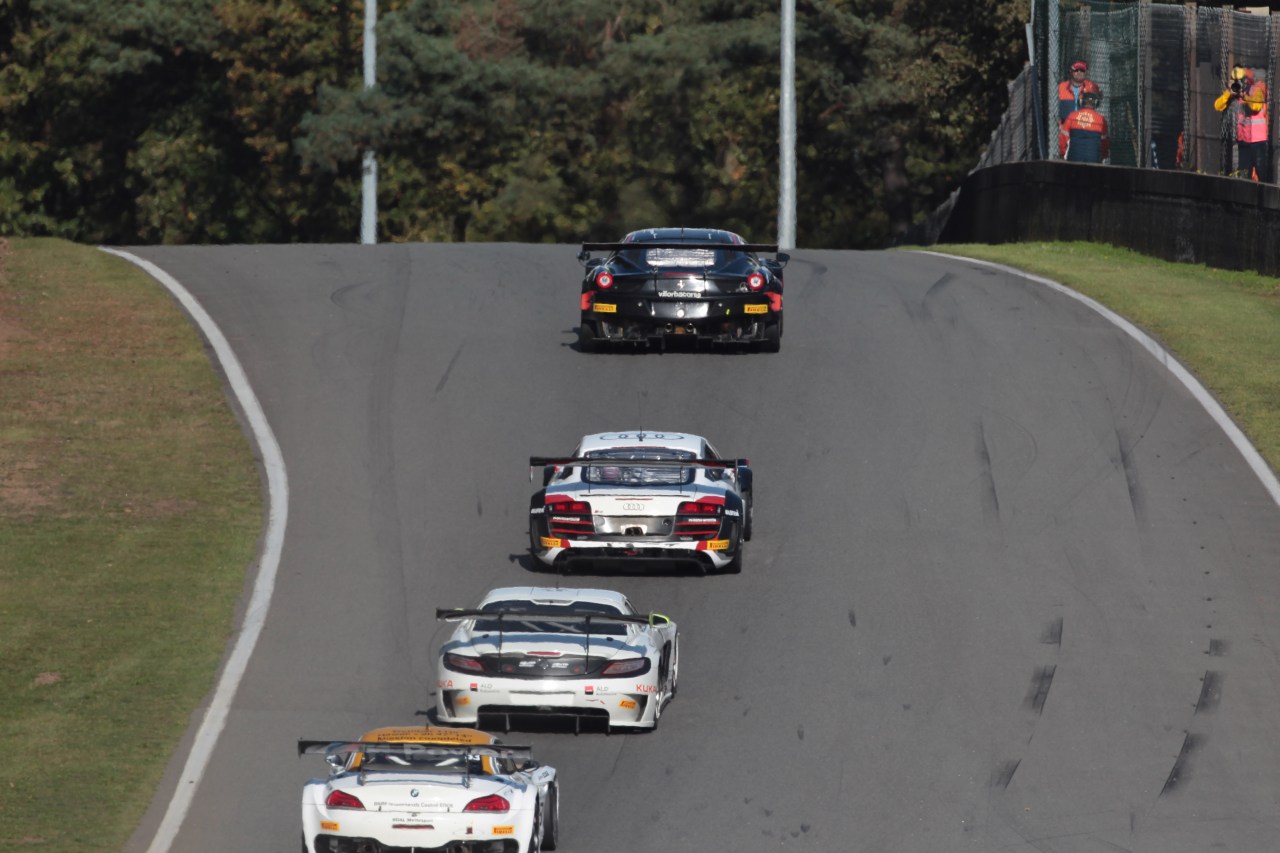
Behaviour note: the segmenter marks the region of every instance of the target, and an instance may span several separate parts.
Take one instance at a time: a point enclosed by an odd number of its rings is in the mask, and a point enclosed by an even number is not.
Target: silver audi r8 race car
[[[752,535],[753,474],[746,459],[725,459],[702,436],[671,432],[626,431],[586,435],[568,457],[531,457],[530,467],[542,470],[544,488],[533,495],[530,504],[530,551],[540,562],[567,572],[577,565],[618,562],[641,567],[691,566],[702,572],[741,572],[744,544]]]
[[[750,244],[734,232],[718,229],[672,227],[633,231],[615,243],[584,243],[578,257],[585,268],[580,299],[579,349],[585,353],[615,343],[657,343],[660,347],[672,341],[748,346],[768,352],[779,352],[783,328],[783,269],[790,258],[774,244]],[[774,259],[761,256],[763,252],[775,253]]]
[[[355,741],[298,741],[299,754],[323,754],[330,768],[328,777],[309,780],[302,789],[303,853],[403,853],[407,851],[448,851],[452,853],[530,853],[555,849],[558,839],[558,784],[556,770],[532,760],[529,747],[504,746],[493,736],[478,730],[422,726],[376,728]]]
[[[675,694],[678,674],[678,638],[676,622],[657,613],[640,614],[621,593],[608,590],[514,587],[491,590],[474,609],[438,609],[436,618],[458,624],[440,650],[436,688],[438,722],[477,725],[481,717],[500,719],[505,728],[530,717],[565,719],[579,732],[583,720],[594,720],[610,729],[655,729],[665,706]]]

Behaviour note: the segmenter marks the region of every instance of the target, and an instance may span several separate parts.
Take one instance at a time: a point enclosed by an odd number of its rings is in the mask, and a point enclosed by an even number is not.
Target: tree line
[[[350,242],[359,234],[361,159],[366,148],[378,152],[379,240],[561,242],[612,239],[633,228],[681,224],[730,228],[758,242],[774,239],[778,214],[779,0],[380,0],[376,88],[362,89],[364,0],[0,0],[0,233],[112,244]],[[880,247],[942,201],[973,166],[1005,106],[1006,84],[1024,64],[1026,0],[796,0],[797,243],[803,247]]]

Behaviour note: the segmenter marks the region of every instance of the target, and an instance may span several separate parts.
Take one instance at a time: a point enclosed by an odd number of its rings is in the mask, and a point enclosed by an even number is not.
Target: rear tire
[[[552,783],[549,787],[548,792],[547,817],[542,842],[542,849],[548,851],[556,851],[558,844],[558,829],[559,825],[558,812],[558,784]]]
[[[543,841],[542,812],[542,808],[541,803],[536,803],[534,813],[534,821],[529,842],[527,848],[527,853],[541,853]]]
[[[765,326],[763,337],[760,347],[761,351],[769,353],[776,353],[780,351],[781,344],[782,326],[781,317],[777,323],[770,323]]]
[[[751,492],[749,491],[743,493],[743,501],[745,517],[743,531],[743,542],[750,541],[752,537],[753,525],[753,497]]]
[[[591,322],[587,320],[582,320],[578,329],[578,343],[579,351],[585,353],[590,353],[598,350],[597,336]]]
[[[733,558],[726,566],[723,571],[727,574],[740,574],[742,570],[743,556],[744,547],[740,540],[737,552]]]

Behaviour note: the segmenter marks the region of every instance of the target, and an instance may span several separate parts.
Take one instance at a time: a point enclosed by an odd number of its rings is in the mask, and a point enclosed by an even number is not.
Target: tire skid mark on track
[[[1001,790],[1006,790],[1020,764],[1021,759],[1014,759],[1000,764],[992,775],[991,786]]]
[[[433,392],[434,395],[438,395],[442,391],[449,380],[451,373],[459,359],[466,344],[459,346],[450,360],[439,381]]]
[[[1209,670],[1203,675],[1201,691],[1193,713],[1198,714],[1209,712],[1213,710],[1220,704],[1225,680],[1225,674],[1219,671]]]
[[[1158,796],[1163,796],[1174,791],[1181,785],[1188,781],[1191,775],[1189,766],[1191,756],[1203,747],[1207,738],[1203,736],[1187,732],[1185,736],[1183,743],[1172,768]]]
[[[1043,712],[1056,670],[1056,665],[1049,665],[1036,668],[1033,674],[1030,687],[1024,705],[1038,716]]]

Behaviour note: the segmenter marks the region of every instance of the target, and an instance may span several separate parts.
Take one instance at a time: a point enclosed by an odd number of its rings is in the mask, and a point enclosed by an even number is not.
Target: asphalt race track
[[[420,721],[431,703],[438,606],[468,606],[492,586],[560,583],[527,559],[528,456],[567,453],[582,433],[636,427],[705,433],[726,455],[750,457],[756,476],[756,529],[741,576],[579,576],[566,584],[620,588],[639,606],[671,615],[681,626],[680,692],[654,734],[510,733],[562,772],[561,849],[567,853],[721,850],[1073,853],[1264,853],[1280,847],[1280,509],[1211,417],[1153,356],[1090,308],[1034,282],[970,262],[925,255],[796,250],[787,271],[786,332],[781,353],[577,353],[577,246],[445,245],[173,247],[133,250],[175,276],[213,316],[242,362],[282,448],[292,497],[275,598],[224,732],[172,850],[184,853],[298,851],[300,783],[325,769],[318,757],[296,758],[297,738],[350,738],[373,726]],[[144,850],[171,792],[165,789],[129,849]]]

